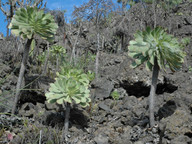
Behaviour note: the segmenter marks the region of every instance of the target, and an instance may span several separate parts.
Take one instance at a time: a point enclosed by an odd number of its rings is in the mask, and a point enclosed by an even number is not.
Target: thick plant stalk
[[[24,74],[26,68],[26,64],[28,59],[30,48],[30,44],[31,46],[32,39],[28,39],[26,44],[25,45],[24,54],[23,52],[23,57],[20,70],[19,75],[19,76],[16,87],[16,93],[14,103],[12,110],[12,114],[15,114],[15,112],[17,104],[19,97],[21,87]]]
[[[67,141],[67,137],[69,124],[70,108],[70,103],[66,103],[66,108],[65,117],[64,128],[62,136],[62,142],[64,142],[64,140]]]
[[[37,42],[37,45],[35,45],[33,57],[33,59],[37,58],[38,51],[40,43],[41,42]]]
[[[153,7],[154,19],[154,27],[155,29],[157,25],[157,21],[156,10],[156,0],[153,0]]]
[[[42,135],[42,130],[40,130],[40,135],[39,140],[39,144],[43,144],[41,143]]]
[[[100,44],[99,38],[100,36],[98,32],[97,37],[97,50],[96,57],[95,70],[95,77],[97,82],[98,78],[98,74],[99,60],[99,54],[100,48],[99,44]]]
[[[50,52],[49,47],[49,42],[47,42],[47,52],[45,61],[42,75],[45,75],[47,72],[47,68],[49,57]]]
[[[171,31],[171,19],[169,17],[169,34]],[[168,13],[170,16],[170,2],[168,0]]]
[[[8,23],[6,27],[7,28],[6,35],[7,36],[9,36],[9,25],[10,23],[8,19]]]
[[[142,4],[142,8],[141,8],[143,11],[143,17],[141,19],[141,30],[144,30],[145,28],[144,20],[145,18],[146,13],[145,15],[146,11],[146,7],[143,1],[144,0],[140,0],[141,4]]]
[[[56,77],[56,72],[60,71],[59,70],[59,54],[57,54],[56,61],[56,68],[55,75]]]
[[[154,112],[155,100],[155,96],[157,84],[159,69],[159,67],[157,61],[157,57],[155,57],[153,71],[152,77],[152,81],[150,90],[149,103],[149,111],[150,115],[149,113],[150,119],[150,127],[153,127],[155,125]]]
[[[122,34],[121,37],[121,44],[119,52],[120,54],[124,49],[124,34]]]

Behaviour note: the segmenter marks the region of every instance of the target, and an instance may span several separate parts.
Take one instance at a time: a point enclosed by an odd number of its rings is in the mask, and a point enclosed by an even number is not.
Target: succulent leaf
[[[172,35],[166,33],[164,29],[160,27],[156,27],[155,29],[151,29],[150,27],[147,27],[145,31],[141,32],[140,31],[135,34],[135,40],[130,41],[129,44],[129,51],[128,55],[131,57],[135,59],[136,60],[132,63],[132,67],[135,68],[142,64],[146,62],[146,68],[150,70],[151,70],[154,65],[155,56],[156,58],[157,56],[157,60],[159,67],[164,69],[165,71],[165,65],[168,64],[170,68],[170,69],[174,71],[179,69],[184,61],[185,52],[183,50],[183,46],[185,45],[180,44],[177,38],[176,38]]]
[[[35,33],[39,35],[44,39],[50,41],[52,41],[58,27],[56,23],[54,21],[54,17],[49,14],[45,14],[43,10],[38,10],[37,7],[33,8],[34,7],[28,7],[26,8],[20,8],[18,9],[13,17],[11,22],[9,26],[13,35],[18,36],[22,36],[20,37],[24,39],[26,38],[31,39]]]
[[[82,85],[82,83],[73,79],[74,78],[60,77],[56,79],[55,83],[50,84],[49,92],[45,94],[46,98],[47,98],[48,102],[52,103],[57,102],[58,104],[62,104],[64,102],[72,103],[73,101],[77,104],[79,104],[84,107],[89,105],[90,100],[89,95],[90,91],[87,86]]]
[[[54,45],[50,48],[52,49],[50,50],[53,55],[56,56],[59,54],[60,55],[64,55],[66,53],[66,49],[62,46],[58,45]]]

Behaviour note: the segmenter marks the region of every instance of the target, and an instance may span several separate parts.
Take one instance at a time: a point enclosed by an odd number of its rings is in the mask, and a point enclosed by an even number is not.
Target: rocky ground
[[[188,144],[192,143],[192,86],[192,74],[191,70],[183,70],[179,72],[173,73],[168,72],[166,73],[161,72],[159,78],[156,98],[155,115],[157,126],[152,129],[149,129],[148,107],[148,98],[150,87],[151,72],[146,71],[142,66],[136,69],[130,69],[131,60],[127,57],[126,53],[117,55],[102,53],[100,60],[100,78],[92,82],[91,95],[93,100],[91,108],[83,109],[73,104],[70,118],[69,143],[88,144],[130,144],[153,144],[158,143],[169,144]],[[0,125],[2,129],[0,134],[2,141],[4,136],[10,134],[15,135],[12,143],[37,143],[39,140],[41,131],[41,139],[42,143],[59,143],[60,136],[64,120],[64,113],[60,106],[52,104],[48,104],[45,100],[43,92],[25,91],[22,95],[22,99],[18,113],[18,117],[15,117],[3,114],[0,115]],[[1,92],[6,99],[9,99],[10,94],[6,94],[6,92],[12,89],[15,84],[16,75],[10,75],[1,88]],[[48,88],[48,83],[53,81],[43,77],[39,77],[36,87],[44,90]],[[3,73],[12,73],[12,68],[1,63],[1,77]],[[119,99],[115,101],[110,95],[113,90],[117,90],[120,94]],[[28,80],[34,80],[37,76],[28,76]],[[10,106],[11,100],[1,103]],[[8,109],[2,109],[1,112],[7,112]]]
[[[69,139],[68,143],[73,144],[192,144],[192,61],[191,42],[186,49],[187,55],[183,67],[180,71],[173,73],[167,69],[166,73],[161,70],[158,81],[155,109],[156,126],[149,128],[149,117],[148,98],[151,80],[151,72],[147,71],[144,66],[134,69],[130,68],[132,60],[127,56],[127,52],[116,54],[101,53],[99,71],[99,80],[94,80],[91,84],[91,94],[92,102],[90,107],[83,109],[76,105],[71,105],[70,124],[68,137]],[[31,89],[41,89],[37,91],[31,90],[23,91],[21,95],[17,116],[12,116],[6,113],[10,112],[13,102],[13,91],[16,85],[19,68],[19,60],[20,60],[17,42],[9,37],[0,41],[0,119],[0,143],[21,144],[34,144],[38,143],[47,144],[59,144],[61,137],[64,119],[64,112],[60,105],[47,103],[44,95],[53,79],[49,77],[36,74],[30,72],[29,67],[26,73],[25,80],[25,84],[34,83],[26,88]],[[192,33],[185,30],[188,28],[192,29],[191,15],[179,15],[174,17],[177,21],[179,28],[174,28],[174,24],[172,30],[175,35],[179,37],[191,36]],[[115,90],[121,94],[118,100],[114,100],[110,94]],[[180,7],[177,11],[186,12],[192,5]],[[87,69],[94,70],[94,65],[90,64]]]

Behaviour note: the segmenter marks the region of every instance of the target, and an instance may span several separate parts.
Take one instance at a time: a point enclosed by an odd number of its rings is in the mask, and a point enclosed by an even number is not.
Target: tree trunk
[[[153,70],[152,79],[151,87],[150,91],[149,102],[149,111],[150,115],[149,113],[150,121],[150,127],[153,127],[155,124],[154,113],[155,97],[157,82],[158,78],[159,68],[157,61],[157,58],[155,57]]]
[[[67,141],[67,137],[69,124],[70,112],[70,103],[66,103],[66,107],[65,118],[64,127],[62,137],[62,142],[64,142],[64,140]]]
[[[9,19],[6,27],[7,28],[6,35],[8,38],[9,34],[9,23],[10,25],[9,21]]]
[[[78,40],[80,33],[81,27],[81,23],[76,37],[75,42],[73,46],[71,57],[70,62],[71,63],[75,61],[75,51]]]
[[[19,97],[20,92],[23,78],[26,67],[26,64],[28,59],[30,48],[30,44],[31,46],[32,39],[28,39],[26,44],[25,45],[24,54],[23,52],[23,57],[20,70],[19,75],[18,82],[17,80],[16,93],[14,103],[12,110],[12,114],[15,114],[15,112],[17,104]]]
[[[122,3],[122,9],[124,15],[126,11],[126,2],[123,0]]]

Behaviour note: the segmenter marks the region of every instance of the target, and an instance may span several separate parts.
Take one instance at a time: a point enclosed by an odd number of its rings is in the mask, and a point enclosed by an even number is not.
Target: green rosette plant
[[[135,35],[135,39],[129,42],[129,48],[128,46],[129,51],[128,55],[134,59],[136,60],[132,63],[132,67],[135,68],[139,66],[144,63],[145,63],[147,69],[153,71],[152,78],[149,100],[149,109],[150,125],[152,128],[155,124],[154,117],[154,105],[156,88],[157,84],[158,74],[160,69],[166,70],[166,67],[168,67],[173,71],[179,70],[181,68],[184,61],[185,53],[182,49],[186,46],[183,44],[186,40],[179,42],[178,39],[173,36],[174,35],[167,34],[163,28],[157,27],[154,29],[152,29],[148,27],[145,31],[138,31]]]
[[[79,82],[80,81],[77,81],[72,78],[63,77],[59,77],[58,79],[57,77],[55,83],[50,84],[50,88],[48,93],[46,93],[46,97],[48,102],[51,103],[55,103],[55,102],[59,104],[63,104],[65,102],[69,103],[76,102],[74,103],[79,104],[83,107],[85,107],[89,105],[90,101],[91,101],[89,97],[90,93],[90,90]]]
[[[9,26],[10,30],[11,28],[11,33],[16,36],[20,36],[23,39],[27,39],[27,41],[25,45],[24,54],[23,52],[23,57],[19,74],[19,76],[16,88],[16,94],[14,104],[12,110],[12,114],[14,114],[16,109],[16,107],[19,97],[22,81],[26,67],[26,62],[27,64],[30,48],[30,46],[34,47],[33,42],[34,35],[38,35],[43,39],[47,40],[48,41],[53,41],[55,35],[58,27],[54,20],[53,16],[52,15],[48,13],[44,13],[44,11],[42,10],[38,10],[38,8],[36,7],[29,7],[29,6],[25,8],[19,8],[15,13]]]
[[[62,60],[62,57],[63,59],[66,53],[66,49],[62,46],[60,45],[54,45],[52,46],[51,47],[50,52],[51,52],[53,60],[57,59],[56,60],[56,70],[54,71],[58,72],[59,70],[60,61]]]
[[[84,70],[80,68],[77,68],[70,64],[65,64],[61,67],[61,71],[58,73],[57,74],[58,77],[65,77],[70,78],[71,76],[74,80],[78,81],[85,86],[87,86],[88,88],[90,81],[91,81],[95,78],[95,74],[93,72],[89,71],[86,73],[84,73]]]
[[[136,60],[132,63],[132,67],[135,68],[141,65],[141,64],[146,63],[146,67],[147,69],[152,71],[152,69],[155,64],[155,58],[157,58],[157,62],[158,66],[164,70],[165,70],[165,66],[168,65],[171,70],[174,71],[180,69],[184,61],[184,58],[185,54],[183,50],[183,47],[181,47],[181,43],[173,35],[167,34],[163,28],[159,27],[156,28],[152,30],[149,26],[146,30],[147,31],[140,32],[140,31],[135,34],[135,40],[130,41],[129,44],[129,48],[128,46],[129,51],[128,55]]]
[[[111,95],[114,100],[118,100],[120,96],[120,95],[118,91],[113,91],[111,94]]]
[[[65,140],[67,139],[66,134],[67,136],[69,122],[70,106],[71,103],[75,103],[81,105],[82,107],[86,107],[89,106],[91,101],[90,96],[89,84],[93,77],[93,73],[89,72],[87,74],[82,71],[84,70],[80,69],[72,68],[71,65],[69,65],[61,67],[61,71],[59,74],[57,71],[57,77],[55,83],[50,84],[50,88],[48,93],[45,94],[46,97],[48,102],[51,103],[66,104],[65,121],[65,128],[63,132],[63,134],[65,138]]]
[[[117,99],[118,101],[120,97],[120,93],[116,90],[114,90],[111,94],[111,96],[115,102],[113,103],[114,107],[117,103]]]
[[[50,51],[54,56],[58,56],[59,55],[57,54],[62,55],[66,54],[66,50],[63,46],[57,45],[53,45],[50,50]]]
[[[54,40],[54,36],[58,27],[58,26],[55,22],[53,16],[49,13],[44,13],[44,10],[38,10],[38,8],[36,7],[29,7],[29,6],[26,8],[19,8],[16,12],[12,19],[11,24],[10,22],[9,28],[11,29],[11,33],[16,36],[20,36],[23,39],[32,39],[35,33],[36,34],[37,34],[42,38],[46,40],[50,41]]]

